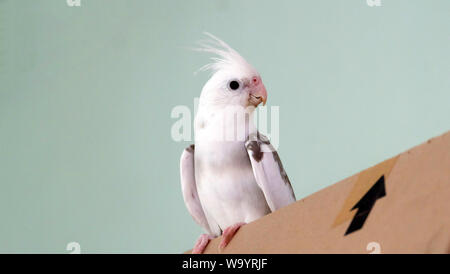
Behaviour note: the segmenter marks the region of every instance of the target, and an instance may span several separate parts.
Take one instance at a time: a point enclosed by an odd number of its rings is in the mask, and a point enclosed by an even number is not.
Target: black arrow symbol
[[[353,232],[362,228],[377,199],[383,198],[386,194],[385,187],[385,179],[383,174],[378,180],[369,190],[355,205],[351,210],[358,209],[356,213],[345,234],[347,235]]]

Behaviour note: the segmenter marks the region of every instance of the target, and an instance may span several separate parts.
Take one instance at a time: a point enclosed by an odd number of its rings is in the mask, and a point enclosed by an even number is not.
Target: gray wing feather
[[[180,167],[181,185],[183,197],[184,201],[189,212],[195,221],[209,233],[207,234],[212,234],[210,227],[204,212],[198,195],[195,178],[194,159],[194,145],[192,145],[185,149],[182,154],[180,160]]]
[[[249,155],[254,175],[257,183],[264,193],[266,200],[272,212],[278,209],[296,201],[295,195],[289,180],[277,152],[266,137],[258,132],[256,135],[251,135],[246,143],[247,151]]]

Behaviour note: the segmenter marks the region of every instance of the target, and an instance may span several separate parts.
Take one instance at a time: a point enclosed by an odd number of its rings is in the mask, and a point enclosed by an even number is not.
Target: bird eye
[[[229,85],[229,87],[231,90],[235,90],[239,89],[240,85],[238,81],[234,80],[233,80],[231,81],[230,81],[228,85]]]

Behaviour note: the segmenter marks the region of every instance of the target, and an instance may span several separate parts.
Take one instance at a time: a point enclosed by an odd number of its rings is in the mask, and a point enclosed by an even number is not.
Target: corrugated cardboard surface
[[[222,253],[370,253],[367,249],[369,243],[375,242],[381,253],[450,253],[450,132],[438,137],[434,138],[423,144],[316,193],[242,227]],[[385,178],[386,196],[377,200],[374,205],[361,229],[344,236],[347,229],[357,210],[350,210],[383,174]],[[218,253],[219,238],[211,241],[204,253]]]

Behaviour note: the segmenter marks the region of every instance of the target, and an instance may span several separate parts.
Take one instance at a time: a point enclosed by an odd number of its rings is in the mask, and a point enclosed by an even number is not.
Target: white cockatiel
[[[248,223],[295,201],[295,195],[277,153],[266,138],[256,130],[253,121],[253,111],[261,102],[265,104],[267,97],[267,92],[259,74],[245,59],[225,43],[211,34],[207,34],[211,39],[202,43],[199,50],[218,55],[212,58],[213,62],[202,69],[212,70],[213,74],[202,90],[195,122],[195,143],[183,151],[180,161],[181,182],[183,197],[188,210],[196,222],[206,230],[207,234],[201,234],[194,247],[192,253],[202,253],[211,238],[223,235],[220,248],[224,248],[243,224]]]

